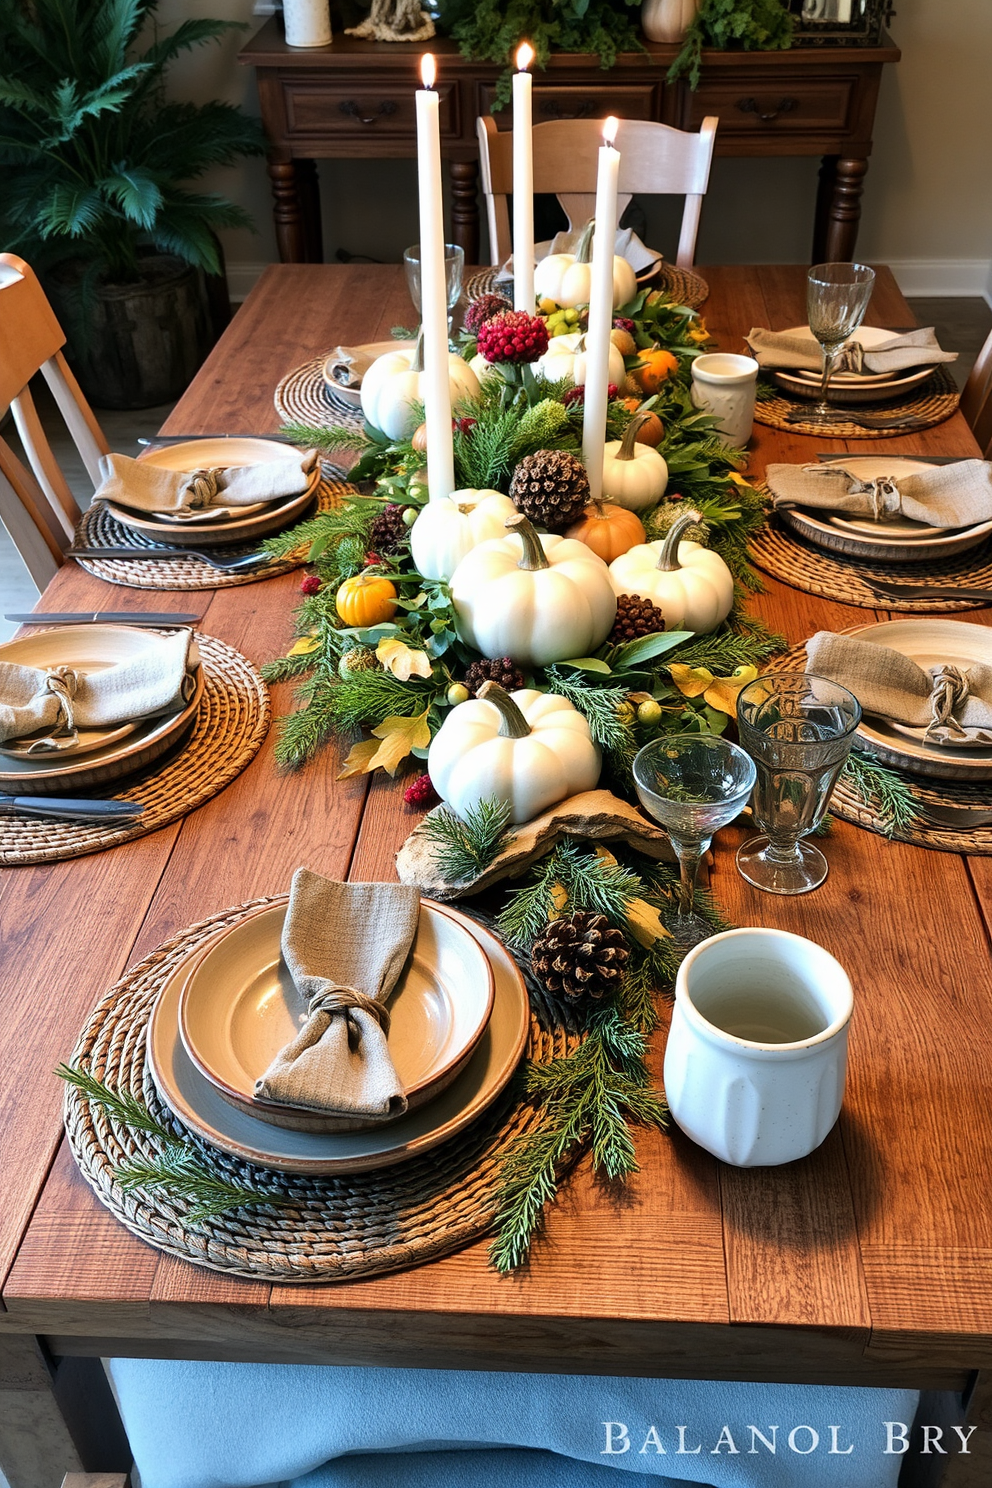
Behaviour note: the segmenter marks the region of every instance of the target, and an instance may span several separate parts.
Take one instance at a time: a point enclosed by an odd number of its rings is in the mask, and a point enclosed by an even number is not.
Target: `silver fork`
[[[197,550],[190,548],[175,548],[112,547],[70,548],[65,557],[72,558],[108,559],[121,558],[144,560],[172,559],[195,557],[220,570],[231,572],[263,567],[273,561],[269,554],[262,552],[254,552],[236,557],[222,557],[209,550]]]
[[[936,826],[950,830],[972,830],[983,826],[992,825],[992,811],[983,808],[940,806],[917,800],[915,804],[915,813],[919,818]]]
[[[911,429],[927,427],[926,421],[912,415],[889,417],[882,415],[869,416],[851,413],[839,409],[829,414],[815,414],[815,422],[840,422],[851,423],[869,430]],[[785,416],[787,423],[803,423],[810,421],[810,412],[801,408],[796,408],[789,411]]]

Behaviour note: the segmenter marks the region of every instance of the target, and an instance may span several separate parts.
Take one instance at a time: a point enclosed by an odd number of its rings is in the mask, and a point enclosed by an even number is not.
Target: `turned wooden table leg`
[[[316,161],[308,158],[295,161],[299,196],[302,214],[306,257],[306,262],[323,263],[322,230],[319,181]]]
[[[478,190],[478,165],[476,161],[453,161],[451,165],[452,197],[452,227],[454,242],[463,248],[467,265],[479,262],[479,217],[477,196]]]
[[[836,177],[836,169],[839,156],[827,155],[822,158],[818,179],[812,247],[811,263],[816,264],[826,260],[826,250],[828,227]]]
[[[868,160],[839,158],[836,163],[836,171],[829,208],[825,247],[826,261],[849,261],[853,260],[861,211],[861,200],[864,178],[868,168]]]
[[[54,1369],[33,1335],[0,1334],[0,1468],[11,1488],[54,1488],[66,1473],[85,1471],[126,1471],[130,1466],[130,1454],[109,1386],[98,1358],[64,1360]]]
[[[274,199],[273,213],[278,250],[282,262],[301,263],[307,261],[306,238],[303,207],[296,161],[290,160],[270,160],[268,166]]]

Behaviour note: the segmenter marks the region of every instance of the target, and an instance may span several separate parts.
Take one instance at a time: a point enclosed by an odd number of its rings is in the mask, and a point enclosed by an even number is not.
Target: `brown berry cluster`
[[[508,656],[494,659],[482,659],[469,664],[464,677],[464,684],[471,696],[475,697],[486,681],[493,681],[508,692],[520,690],[525,686],[525,679],[522,672]]]
[[[634,595],[618,595],[616,618],[608,639],[610,644],[615,645],[634,640],[646,635],[663,632],[666,628],[664,615],[661,609],[650,600]]]
[[[512,309],[512,303],[502,295],[490,293],[481,296],[469,304],[463,318],[464,329],[471,335],[477,335],[482,326],[496,315]]]

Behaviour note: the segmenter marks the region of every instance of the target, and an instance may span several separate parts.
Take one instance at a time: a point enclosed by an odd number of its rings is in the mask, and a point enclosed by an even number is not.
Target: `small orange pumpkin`
[[[640,351],[638,361],[638,366],[633,370],[633,374],[646,394],[650,395],[659,391],[663,383],[678,372],[678,360],[671,352],[662,349]]]
[[[664,426],[658,414],[649,410],[645,415],[644,421],[639,427],[635,435],[635,442],[657,448],[664,436]]]
[[[585,508],[580,518],[566,531],[565,536],[582,542],[608,564],[634,546],[647,541],[645,528],[635,513],[610,503],[596,501]]]
[[[427,448],[427,428],[426,423],[422,423],[416,428],[411,437],[411,444],[414,450],[421,452],[425,452]]]
[[[339,616],[347,626],[355,628],[366,628],[392,619],[396,611],[398,592],[393,583],[384,576],[365,572],[345,580],[338,589],[335,598],[335,606]]]

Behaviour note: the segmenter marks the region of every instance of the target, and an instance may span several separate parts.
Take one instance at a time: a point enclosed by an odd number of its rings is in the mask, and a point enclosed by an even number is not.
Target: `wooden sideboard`
[[[901,57],[889,41],[874,48],[798,48],[785,52],[705,52],[700,87],[692,93],[684,80],[668,85],[665,74],[676,53],[675,46],[648,44],[647,54],[627,53],[607,72],[589,55],[555,54],[546,71],[535,74],[534,120],[618,116],[659,121],[685,129],[697,128],[704,115],[718,115],[717,154],[736,157],[822,156],[811,261],[851,259],[854,253],[882,66]],[[280,255],[283,262],[322,262],[319,192],[315,161],[320,158],[401,158],[416,154],[414,99],[421,54],[429,48],[438,56],[442,153],[451,163],[453,233],[470,263],[479,261],[478,155],[475,128],[477,115],[490,113],[499,69],[490,64],[466,62],[451,41],[437,39],[427,44],[375,43],[337,34],[329,47],[301,50],[286,47],[279,17],[270,18],[239,54],[239,61],[256,69],[263,121],[271,143],[269,170],[274,196],[274,219]],[[509,109],[496,115],[500,127],[510,127]]]

